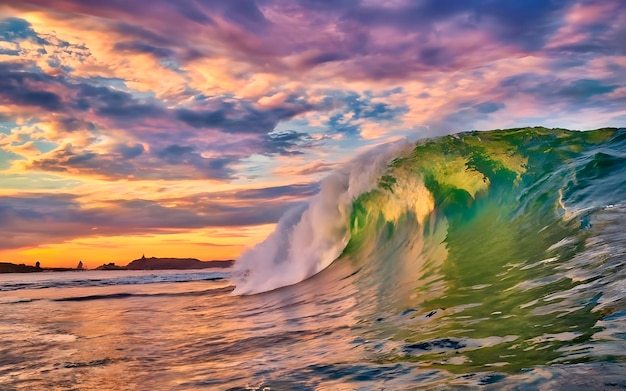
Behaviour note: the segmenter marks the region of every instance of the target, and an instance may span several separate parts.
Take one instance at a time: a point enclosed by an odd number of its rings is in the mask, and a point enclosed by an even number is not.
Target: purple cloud
[[[234,227],[273,223],[287,210],[318,191],[316,184],[295,184],[295,185],[212,193],[201,193],[186,197],[156,201],[136,199],[130,200],[108,201],[104,207],[91,207],[74,195],[68,194],[45,195],[37,194],[24,194],[0,197],[0,249],[8,249],[59,242],[85,236],[113,234],[117,235],[158,233],[164,230],[181,230],[214,227]],[[176,201],[177,207],[163,206]]]

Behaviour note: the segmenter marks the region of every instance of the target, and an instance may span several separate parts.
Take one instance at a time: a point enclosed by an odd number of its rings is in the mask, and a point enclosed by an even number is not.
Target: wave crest
[[[319,193],[310,199],[307,204],[290,210],[281,217],[274,231],[262,242],[245,252],[236,262],[232,278],[236,285],[233,294],[245,295],[259,293],[298,283],[314,275],[329,266],[343,251],[350,239],[350,217],[353,202],[358,196],[375,188],[379,179],[392,159],[410,153],[412,146],[407,140],[400,140],[373,148],[350,161],[321,181]]]

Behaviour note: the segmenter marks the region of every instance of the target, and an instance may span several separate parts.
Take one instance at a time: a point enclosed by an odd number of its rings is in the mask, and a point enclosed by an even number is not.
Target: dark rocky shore
[[[226,268],[232,266],[234,262],[233,260],[225,260],[221,261],[217,260],[209,261],[203,261],[193,258],[158,258],[154,257],[148,258],[142,257],[142,258],[134,260],[125,267],[129,270],[180,270],[195,269],[218,268]]]
[[[120,266],[113,263],[103,264],[94,270],[186,270],[216,268],[226,268],[230,267],[234,264],[234,260],[221,260],[203,261],[193,258],[163,258],[151,257],[149,258],[144,257],[131,261],[127,266]],[[50,271],[83,271],[82,262],[79,268],[45,268],[34,266],[30,266],[23,264],[16,264],[5,262],[0,262],[0,273],[28,273]]]
[[[4,262],[0,262],[0,273],[25,273],[40,272],[45,269],[38,268],[34,266],[30,266],[22,264],[15,264]]]

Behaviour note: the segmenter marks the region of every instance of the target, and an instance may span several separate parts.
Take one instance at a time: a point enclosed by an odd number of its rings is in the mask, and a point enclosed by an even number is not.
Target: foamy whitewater
[[[320,192],[310,200],[306,206],[290,210],[280,219],[275,230],[266,240],[242,255],[237,261],[233,278],[236,282],[235,294],[253,294],[297,283],[323,270],[339,256],[349,241],[349,218],[354,200],[360,195],[373,189],[392,158],[410,153],[412,147],[405,139],[396,142],[379,146],[359,156],[331,174],[320,183]]]
[[[426,389],[559,390],[626,390],[626,129],[610,129],[576,132],[559,129],[530,128],[458,134],[411,144],[405,141],[381,146],[355,158],[320,183],[320,191],[303,206],[287,212],[267,239],[243,254],[233,269],[174,272],[102,271],[0,275],[0,390],[419,390]]]

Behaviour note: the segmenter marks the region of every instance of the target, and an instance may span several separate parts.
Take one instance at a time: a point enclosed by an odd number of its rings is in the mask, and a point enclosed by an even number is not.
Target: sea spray
[[[320,192],[309,200],[308,204],[289,210],[281,217],[274,231],[262,242],[245,252],[236,262],[233,277],[236,287],[234,294],[253,294],[271,290],[297,283],[321,271],[333,262],[341,253],[350,239],[350,218],[352,203],[358,196],[376,187],[379,179],[392,159],[411,153],[412,145],[405,139],[375,147],[350,161],[321,181]]]

